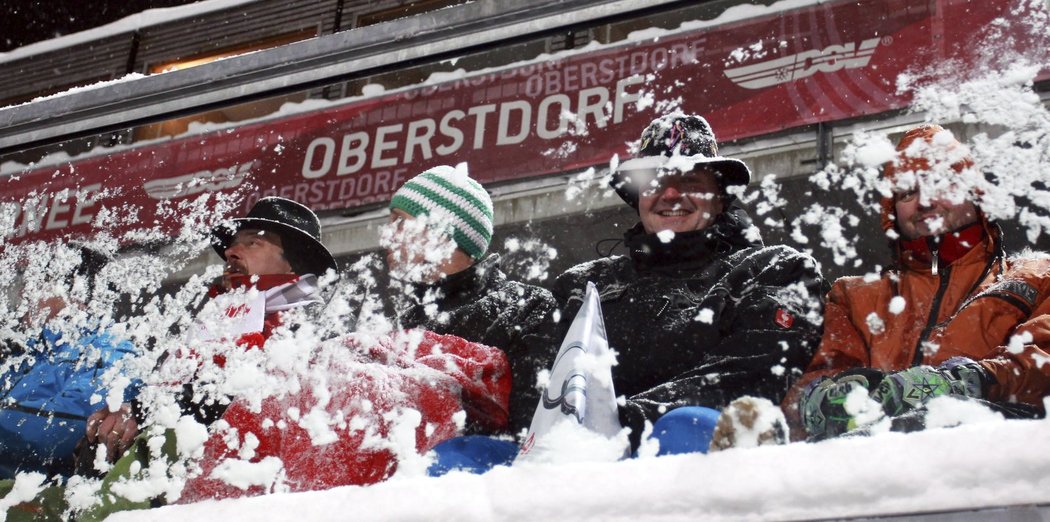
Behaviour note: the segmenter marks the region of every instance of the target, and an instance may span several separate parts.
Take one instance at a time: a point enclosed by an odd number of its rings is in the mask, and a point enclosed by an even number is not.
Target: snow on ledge
[[[819,443],[731,450],[722,453],[639,459],[615,463],[590,463],[500,468],[482,476],[456,473],[440,478],[397,478],[371,487],[344,487],[327,491],[277,495],[158,508],[149,512],[121,512],[107,519],[112,522],[202,520],[342,520],[349,518],[372,520],[537,520],[549,519],[624,520],[788,520],[946,511],[1050,503],[1050,421],[1002,421],[908,434],[889,433],[867,438],[840,439]]]

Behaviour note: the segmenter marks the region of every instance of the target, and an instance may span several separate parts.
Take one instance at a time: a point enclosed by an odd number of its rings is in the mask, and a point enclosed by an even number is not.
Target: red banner
[[[708,117],[721,141],[761,135],[799,126],[875,114],[907,106],[908,95],[897,92],[898,75],[949,61],[976,68],[990,51],[979,47],[993,20],[1005,18],[1020,28],[1024,13],[1012,12],[1003,2],[965,1],[850,0],[777,12],[753,6],[761,15],[718,25],[690,29],[550,60],[488,72],[225,129],[23,172],[0,183],[0,198],[16,216],[8,240],[86,232],[99,209],[119,203],[139,207],[139,224],[158,225],[156,205],[211,192],[253,187],[242,208],[246,209],[264,194],[293,198],[316,209],[349,208],[385,200],[407,179],[433,165],[467,162],[473,177],[486,184],[606,165],[613,154],[626,155],[628,145],[655,116],[674,108]]]

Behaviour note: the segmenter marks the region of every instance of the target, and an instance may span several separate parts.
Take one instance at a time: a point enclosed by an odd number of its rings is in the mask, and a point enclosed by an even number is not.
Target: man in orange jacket
[[[790,419],[801,423],[810,441],[838,435],[890,417],[892,429],[907,431],[924,427],[922,411],[931,398],[944,395],[980,400],[1011,417],[1043,414],[1043,398],[1050,388],[1050,318],[1050,257],[1043,255],[1006,256],[1002,247],[1002,230],[974,204],[972,184],[965,183],[969,175],[978,175],[965,148],[947,130],[935,125],[925,125],[907,132],[897,147],[897,158],[885,166],[884,174],[893,185],[893,195],[882,199],[882,225],[895,250],[896,263],[879,278],[847,277],[836,281],[828,295],[821,346],[806,372],[783,403]],[[848,400],[856,394],[874,401]]]

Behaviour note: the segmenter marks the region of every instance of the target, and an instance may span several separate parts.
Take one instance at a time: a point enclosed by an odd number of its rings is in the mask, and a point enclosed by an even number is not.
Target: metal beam
[[[0,110],[0,154],[188,115],[211,109],[317,87],[338,81],[408,66],[440,60],[573,28],[665,9],[674,4],[687,3],[678,0],[481,0],[468,4],[312,39],[179,71],[87,89]]]

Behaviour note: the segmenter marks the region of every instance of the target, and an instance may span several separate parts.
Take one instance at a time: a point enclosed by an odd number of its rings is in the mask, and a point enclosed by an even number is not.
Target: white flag
[[[589,281],[583,302],[563,342],[551,371],[548,387],[543,392],[517,460],[528,460],[536,454],[552,450],[544,440],[556,426],[568,423],[609,439],[616,439],[621,430],[612,379],[611,367],[615,362],[615,355],[609,348],[597,288]],[[610,440],[614,445],[622,442]]]

